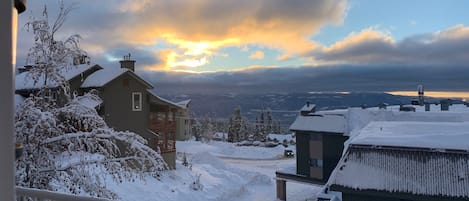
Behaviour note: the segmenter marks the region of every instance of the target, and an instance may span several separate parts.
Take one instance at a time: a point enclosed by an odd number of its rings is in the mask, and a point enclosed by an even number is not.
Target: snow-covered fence
[[[33,200],[42,201],[110,201],[109,199],[99,198],[90,197],[84,196],[80,196],[62,193],[55,192],[44,190],[28,188],[21,187],[17,186],[16,189],[16,193],[17,201],[26,201],[29,197]]]

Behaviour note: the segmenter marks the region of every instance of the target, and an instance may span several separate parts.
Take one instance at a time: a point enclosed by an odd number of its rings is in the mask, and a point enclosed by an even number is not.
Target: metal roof
[[[418,148],[413,149],[394,147],[381,148],[372,146],[368,147],[351,146],[339,163],[336,169],[330,179],[329,184],[361,191],[369,190],[382,191],[393,193],[407,193],[416,195],[433,196],[440,196],[452,198],[469,198],[469,152],[459,152],[431,150]]]

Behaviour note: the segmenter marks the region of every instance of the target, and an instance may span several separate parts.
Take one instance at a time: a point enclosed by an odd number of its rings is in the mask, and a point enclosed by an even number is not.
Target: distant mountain
[[[402,103],[409,104],[412,98],[407,96],[398,96],[385,93],[356,92],[348,93],[323,92],[312,92],[308,93],[278,93],[256,94],[237,94],[233,93],[219,94],[191,94],[169,95],[165,96],[169,99],[177,101],[188,99],[193,99],[189,109],[194,113],[196,117],[203,117],[207,116],[212,118],[227,119],[232,115],[234,108],[240,105],[243,115],[253,122],[254,122],[260,110],[270,108],[273,112],[273,116],[275,120],[279,120],[283,129],[287,129],[293,121],[298,113],[297,111],[308,101],[313,104],[317,105],[318,110],[326,110],[343,108],[364,106],[371,107],[376,106],[381,103],[387,103],[393,105]]]

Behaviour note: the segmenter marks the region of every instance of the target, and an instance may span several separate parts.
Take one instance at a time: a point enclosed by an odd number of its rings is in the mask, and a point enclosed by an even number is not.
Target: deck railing
[[[90,197],[86,196],[80,196],[62,193],[55,192],[44,190],[21,187],[16,186],[16,193],[17,201],[26,201],[30,200],[37,201],[110,201],[109,199],[99,198]]]

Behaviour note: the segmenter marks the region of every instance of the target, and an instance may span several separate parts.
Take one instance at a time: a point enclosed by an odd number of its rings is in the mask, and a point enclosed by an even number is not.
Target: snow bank
[[[227,165],[221,160],[206,152],[202,152],[194,155],[188,159],[192,165],[192,170],[178,163],[177,170],[163,172],[160,181],[150,177],[143,179],[137,179],[134,181],[125,181],[122,183],[116,183],[109,179],[108,187],[118,194],[122,201],[151,201],[155,200],[176,201],[186,200],[197,201],[240,200],[251,200],[243,196],[256,193],[253,188],[257,189],[262,188],[268,189],[272,184],[272,179],[265,175],[259,173],[247,171],[231,167]],[[190,184],[195,180],[196,175],[200,175],[200,183],[204,186],[203,190],[195,191],[190,188]]]
[[[295,141],[295,139],[292,134],[268,134],[267,136],[267,140],[268,140],[272,141],[276,139],[279,142],[284,142],[286,140],[288,142],[292,141],[291,140]]]

